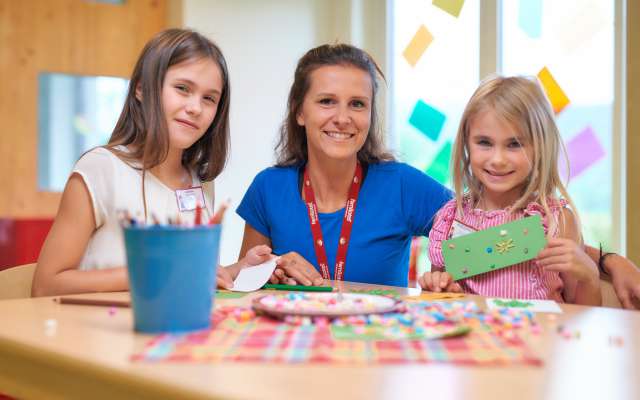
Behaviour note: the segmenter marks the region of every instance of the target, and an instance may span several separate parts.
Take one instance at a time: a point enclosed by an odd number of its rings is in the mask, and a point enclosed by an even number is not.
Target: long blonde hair
[[[567,154],[556,124],[551,106],[537,79],[533,77],[509,77],[491,76],[482,82],[471,97],[463,113],[453,148],[452,165],[454,186],[458,213],[462,214],[463,203],[466,197],[474,204],[479,201],[483,190],[481,183],[473,176],[470,165],[470,157],[468,143],[470,126],[474,118],[483,112],[488,111],[495,113],[496,117],[511,126],[524,137],[533,147],[532,169],[522,194],[511,207],[511,212],[515,212],[526,207],[529,202],[536,201],[542,206],[546,215],[551,216],[549,200],[559,195],[567,201],[580,225],[576,209],[560,176],[558,168],[558,158],[561,151],[566,163],[568,177],[569,165]],[[550,235],[558,226],[558,222],[551,218],[549,228]]]

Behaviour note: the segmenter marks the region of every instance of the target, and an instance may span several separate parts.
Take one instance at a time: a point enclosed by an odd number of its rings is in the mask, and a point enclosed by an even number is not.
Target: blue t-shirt
[[[383,162],[369,165],[357,202],[351,236],[347,251],[344,279],[349,281],[400,286],[407,286],[410,245],[413,236],[427,236],[436,213],[451,197],[450,191],[422,172],[406,164],[395,162]],[[319,270],[315,252],[308,213],[299,188],[300,167],[271,167],[260,172],[254,179],[237,210],[238,214],[254,229],[270,239],[274,254],[284,254],[291,251],[297,252]],[[344,208],[332,213],[320,213],[319,218],[325,244],[331,279],[334,279],[334,269],[338,243],[344,215]]]

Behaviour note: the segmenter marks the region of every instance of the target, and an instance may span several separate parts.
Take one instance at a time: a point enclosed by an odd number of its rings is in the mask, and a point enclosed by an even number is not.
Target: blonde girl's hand
[[[276,263],[277,266],[270,280],[271,283],[298,284],[309,286],[321,286],[325,281],[315,268],[314,266],[296,252],[289,252],[279,257]]]
[[[537,255],[537,262],[547,271],[553,271],[566,274],[572,277],[579,282],[589,283],[595,285],[599,285],[599,277],[597,267],[593,261],[577,243],[571,239],[561,238],[552,238],[548,242],[546,247]]]
[[[431,272],[426,272],[419,278],[418,282],[421,288],[424,290],[435,292],[443,292],[441,291],[450,292],[461,293],[462,289],[458,283],[454,282],[452,277],[448,272],[435,271]]]

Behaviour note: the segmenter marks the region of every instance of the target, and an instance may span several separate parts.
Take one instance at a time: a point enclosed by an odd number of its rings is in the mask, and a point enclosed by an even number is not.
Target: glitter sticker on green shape
[[[442,242],[442,250],[446,271],[450,273],[455,280],[462,279],[507,267],[533,259],[546,245],[546,240],[540,216],[536,215],[448,240]]]

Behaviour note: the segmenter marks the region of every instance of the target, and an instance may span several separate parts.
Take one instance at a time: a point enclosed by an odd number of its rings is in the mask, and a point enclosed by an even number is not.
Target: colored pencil
[[[194,224],[197,225],[201,225],[202,221],[202,208],[200,204],[200,202],[198,202],[196,207],[195,214],[195,219]]]
[[[218,209],[212,217],[209,222],[209,224],[213,225],[214,224],[221,224],[225,212],[229,206],[230,205],[230,201],[228,198],[227,200],[221,203]]]
[[[93,299],[82,298],[68,297],[61,297],[59,298],[54,298],[54,302],[55,301],[61,304],[82,305],[98,306],[111,307],[115,307],[130,308],[130,302],[126,301],[115,300]]]
[[[287,290],[290,291],[299,291],[322,292],[329,292],[333,291],[333,288],[329,286],[311,286],[297,285],[275,284],[264,284],[263,289]]]

